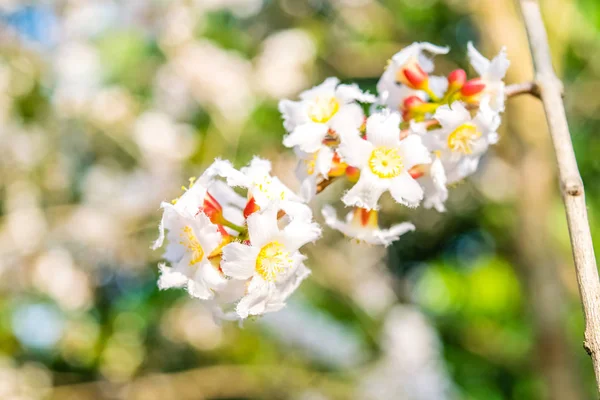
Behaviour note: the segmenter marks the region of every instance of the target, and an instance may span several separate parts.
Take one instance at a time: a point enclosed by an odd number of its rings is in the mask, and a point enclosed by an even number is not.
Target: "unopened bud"
[[[449,88],[453,89],[457,89],[462,88],[466,81],[466,72],[462,69],[458,69],[453,71],[449,74],[447,78],[448,80]]]
[[[486,85],[485,84],[480,78],[476,78],[468,81],[465,83],[461,90],[461,95],[465,96],[466,97],[470,97],[475,95],[478,94],[484,90]]]
[[[347,177],[350,182],[355,183],[357,182],[360,176],[360,169],[357,168],[352,166],[348,166],[345,171]]]
[[[406,98],[403,102],[403,107],[405,110],[409,110],[416,106],[418,106],[424,104],[424,101],[419,97],[415,95]]]
[[[202,207],[198,210],[202,212],[214,223],[219,223],[222,216],[222,207],[218,201],[214,197],[207,192]]]
[[[428,75],[420,66],[416,58],[411,60],[405,64],[397,71],[396,76],[396,80],[401,83],[411,88],[420,90],[425,88],[428,84]]]
[[[260,210],[260,207],[257,205],[254,197],[251,197],[248,201],[243,211],[243,214],[244,218],[247,218],[255,212]]]
[[[415,165],[417,166],[413,166],[408,172],[410,176],[414,179],[417,179],[421,177],[425,174],[425,171],[422,165]]]

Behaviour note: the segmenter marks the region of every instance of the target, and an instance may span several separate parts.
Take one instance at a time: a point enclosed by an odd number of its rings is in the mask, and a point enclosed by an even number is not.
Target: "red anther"
[[[465,83],[461,90],[461,94],[466,97],[474,96],[475,95],[481,92],[485,89],[485,84],[480,78],[476,78],[470,80]]]
[[[453,71],[447,76],[449,86],[455,89],[462,88],[466,81],[466,76],[467,78],[466,72],[462,69],[458,69]]]
[[[405,110],[409,110],[414,107],[417,106],[424,104],[424,101],[419,97],[415,95],[411,95],[404,99],[403,103],[403,107]]]
[[[413,166],[408,172],[410,176],[414,179],[417,179],[425,175],[425,172],[422,166],[418,165],[414,166]]]
[[[260,210],[260,208],[256,203],[254,197],[251,197],[248,201],[243,211],[243,214],[244,218],[247,218],[255,212]]]

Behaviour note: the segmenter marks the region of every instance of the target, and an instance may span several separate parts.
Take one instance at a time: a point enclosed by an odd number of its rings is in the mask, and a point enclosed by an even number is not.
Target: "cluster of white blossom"
[[[307,203],[332,180],[345,177],[354,185],[340,198],[345,206],[353,208],[344,221],[339,220],[332,206],[326,205],[322,211],[326,224],[351,238],[371,244],[387,246],[405,233],[415,229],[411,223],[401,223],[382,230],[378,224],[378,202],[386,191],[397,203],[410,207],[425,206],[443,212],[448,194],[447,186],[474,173],[482,156],[498,139],[497,131],[505,99],[503,79],[509,64],[504,48],[493,60],[486,59],[469,42],[468,57],[479,77],[468,80],[465,70],[454,70],[446,77],[429,75],[434,69],[432,55],[448,53],[449,49],[426,43],[414,43],[394,55],[377,85],[378,96],[363,92],[356,84],[341,84],[337,78],[328,78],[322,84],[300,94],[298,101],[282,100],[279,106],[287,133],[282,144],[294,150],[298,158],[297,176],[301,182],[299,193],[295,193],[270,174],[271,164],[257,157],[247,167],[237,170],[228,161],[216,160],[173,204],[163,203],[164,214],[155,248],[163,244],[165,229],[168,243],[164,257],[172,266],[161,265],[160,288],[185,287],[192,296],[208,301],[222,319],[241,319],[281,309],[289,296],[309,273],[299,248],[321,236]],[[248,191],[246,197],[240,196],[234,188]]]

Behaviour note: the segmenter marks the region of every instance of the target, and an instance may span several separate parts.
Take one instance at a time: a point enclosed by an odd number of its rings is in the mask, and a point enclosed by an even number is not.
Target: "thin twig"
[[[524,83],[513,84],[506,86],[505,90],[505,94],[507,98],[509,98],[524,94],[528,94],[538,98],[540,98],[540,93],[539,88],[535,82],[522,82]]]
[[[561,96],[562,86],[553,69],[548,41],[539,6],[536,0],[521,0],[520,2],[536,71],[536,84],[542,100],[557,159],[561,190],[565,208],[578,284],[586,322],[584,346],[592,358],[598,389],[600,393],[600,284],[586,208],[583,184],[578,169]]]

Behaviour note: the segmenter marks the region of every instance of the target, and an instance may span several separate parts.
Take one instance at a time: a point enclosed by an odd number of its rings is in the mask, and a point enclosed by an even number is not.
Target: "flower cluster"
[[[387,192],[395,202],[408,207],[424,206],[443,212],[448,195],[447,186],[473,174],[487,149],[498,140],[497,130],[505,99],[503,79],[509,64],[504,48],[493,60],[486,59],[469,42],[468,57],[478,77],[469,80],[465,71],[460,69],[443,76],[432,76],[434,55],[446,54],[450,49],[426,43],[414,43],[393,56],[377,85],[378,96],[363,92],[357,85],[341,84],[337,78],[328,78],[322,84],[300,94],[298,101],[282,100],[279,105],[287,135],[283,139],[284,146],[293,148],[298,158],[297,174],[301,188],[296,194],[270,173],[272,165],[267,161],[256,157],[247,167],[237,170],[227,161],[217,160],[175,202],[163,204],[164,214],[155,248],[162,245],[166,231],[167,245],[164,257],[172,266],[161,265],[160,288],[185,287],[190,295],[207,301],[221,318],[240,319],[281,309],[289,296],[309,273],[299,248],[321,236],[307,203],[332,180],[344,177],[353,185],[341,198],[345,206],[353,208],[343,221],[338,219],[334,208],[328,204],[322,211],[326,224],[353,239],[375,245],[388,245],[416,227],[407,221],[382,230],[378,224],[379,199]],[[244,198],[233,188],[247,191]]]

